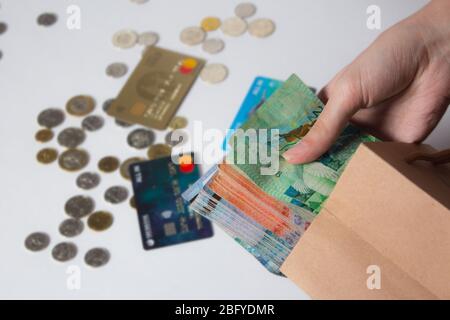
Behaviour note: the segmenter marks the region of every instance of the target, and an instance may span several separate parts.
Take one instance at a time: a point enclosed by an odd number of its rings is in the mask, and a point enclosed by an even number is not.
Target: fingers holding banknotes
[[[339,72],[318,95],[325,104],[324,110],[307,135],[295,146],[282,155],[291,163],[307,163],[316,159],[329,149],[349,121],[382,139],[406,142],[420,142],[434,129],[445,112],[450,101],[450,25],[447,21],[450,17],[450,1],[434,0],[420,11],[382,33],[378,39],[349,65]]]

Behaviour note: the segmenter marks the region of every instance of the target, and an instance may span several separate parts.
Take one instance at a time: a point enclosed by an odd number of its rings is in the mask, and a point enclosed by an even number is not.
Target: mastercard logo
[[[197,65],[197,61],[194,59],[190,58],[186,58],[181,61],[181,64],[179,68],[180,73],[184,74],[188,74],[192,72],[195,68]]]
[[[195,166],[193,159],[191,155],[183,155],[179,158],[178,162],[180,170],[180,172],[185,173],[190,173],[194,170]]]

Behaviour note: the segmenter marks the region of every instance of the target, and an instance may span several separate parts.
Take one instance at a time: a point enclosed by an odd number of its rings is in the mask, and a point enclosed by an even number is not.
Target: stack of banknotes
[[[376,141],[375,137],[365,134],[351,125],[346,128],[333,146],[317,161],[301,165],[294,165],[287,162],[281,155],[302,139],[313,125],[323,109],[323,104],[308,87],[296,75],[292,75],[232,136],[228,152],[222,162],[214,166],[182,195],[190,204],[190,209],[214,222],[233,238],[259,261],[266,269],[276,274],[281,274],[279,268],[320,210],[324,202],[329,196],[346,165],[360,143]]]

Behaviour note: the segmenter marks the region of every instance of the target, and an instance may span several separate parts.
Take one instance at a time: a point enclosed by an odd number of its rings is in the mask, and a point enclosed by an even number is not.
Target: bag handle
[[[428,161],[434,164],[434,165],[438,165],[448,163],[450,163],[450,149],[446,149],[438,152],[429,153],[423,152],[416,152],[409,155],[405,158],[405,161],[409,164],[415,161],[420,160]]]

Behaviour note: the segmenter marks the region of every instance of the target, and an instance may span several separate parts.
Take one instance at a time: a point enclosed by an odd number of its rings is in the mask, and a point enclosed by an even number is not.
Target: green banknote
[[[344,168],[360,143],[378,141],[375,137],[365,134],[355,127],[350,125],[346,128],[331,148],[320,158],[314,162],[302,165],[291,165],[280,156],[303,138],[312,126],[322,111],[324,106],[314,93],[294,74],[242,125],[240,133],[236,132],[230,141],[231,149],[227,156],[227,161],[267,193],[282,201],[302,207],[318,214],[324,202],[330,194]],[[273,174],[262,174],[261,169],[269,166],[268,162],[259,160],[267,157],[266,153],[276,152],[278,164]],[[257,137],[256,141],[244,138],[238,136],[249,131],[253,131]],[[258,159],[256,163],[248,160],[256,153]],[[275,138],[266,132],[277,132]],[[244,151],[245,161],[238,161],[242,156]]]

